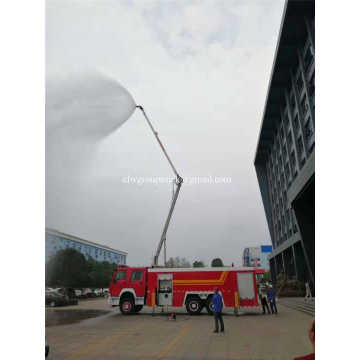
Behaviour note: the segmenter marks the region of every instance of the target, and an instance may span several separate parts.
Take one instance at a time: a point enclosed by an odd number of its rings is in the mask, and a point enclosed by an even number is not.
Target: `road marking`
[[[100,344],[96,344],[89,346],[91,347],[73,356],[68,358],[67,360],[71,360],[76,358],[89,352],[92,350],[97,349],[101,347],[106,344],[107,344],[124,336],[142,327],[147,325],[149,323],[142,323],[125,332],[119,333],[121,334],[117,336]]]
[[[158,358],[161,359],[171,348],[189,329],[191,326],[192,325],[188,325],[174,341],[160,354]]]

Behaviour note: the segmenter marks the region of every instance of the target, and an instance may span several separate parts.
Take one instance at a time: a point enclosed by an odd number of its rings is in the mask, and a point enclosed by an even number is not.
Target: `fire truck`
[[[258,306],[257,296],[256,275],[256,269],[246,267],[240,268],[231,267],[211,268],[171,268],[149,267],[129,267],[121,264],[115,270],[110,284],[108,301],[111,306],[119,306],[121,313],[125,315],[130,315],[141,311],[144,306],[153,307],[153,313],[156,307],[180,307],[185,306],[187,311],[190,315],[198,315],[205,307],[209,314],[213,315],[213,306],[212,301],[214,287],[218,287],[223,299],[223,305],[227,307],[233,307],[236,315],[240,307],[249,307]]]

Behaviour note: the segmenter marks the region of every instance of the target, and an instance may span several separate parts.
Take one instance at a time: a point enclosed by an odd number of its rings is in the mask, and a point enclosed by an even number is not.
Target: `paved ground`
[[[215,320],[204,311],[201,315],[191,317],[182,309],[177,309],[177,322],[169,321],[169,315],[158,309],[154,318],[151,314],[151,309],[145,308],[138,314],[124,317],[117,308],[110,308],[104,298],[79,302],[79,305],[60,308],[46,308],[46,336],[50,346],[49,360],[74,359],[84,360],[89,359],[126,359],[130,360],[173,359],[219,359],[286,360],[309,353],[313,350],[307,336],[307,328],[312,316],[278,304],[278,316],[262,315],[261,307],[244,309],[239,317],[235,317],[230,307],[224,310],[225,333],[212,334]],[[76,322],[78,315],[94,317]]]

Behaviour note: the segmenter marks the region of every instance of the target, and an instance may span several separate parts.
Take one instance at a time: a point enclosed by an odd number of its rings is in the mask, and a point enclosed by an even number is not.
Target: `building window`
[[[279,192],[281,188],[280,187],[280,181],[278,181],[277,185]]]
[[[287,222],[290,222],[291,216],[290,218],[290,213],[289,208],[286,212],[286,218]]]
[[[297,84],[299,93],[301,93],[302,90],[304,85],[304,83],[301,73],[297,81]]]
[[[77,250],[81,252],[82,247],[81,244],[79,244],[78,248],[79,249]]]
[[[304,148],[303,142],[302,140],[302,136],[300,135],[297,141],[297,145],[299,154],[301,154],[303,152]]]
[[[280,201],[280,205],[282,209],[283,206],[283,201],[281,196]]]
[[[284,191],[284,198],[286,204],[288,202],[287,193],[288,192]]]
[[[51,244],[55,244],[56,243],[54,238],[51,239]]]
[[[287,177],[291,176],[290,175],[290,169],[289,162],[287,162],[285,168],[285,172]]]
[[[301,163],[302,167],[304,166],[306,162],[306,158],[305,157],[303,158]]]
[[[130,281],[131,282],[135,282],[133,281],[140,280],[138,281],[142,280],[143,271],[133,271],[132,274]]]
[[[290,105],[292,113],[294,113],[296,108],[295,99],[293,95],[290,100]]]
[[[283,166],[282,158],[280,154],[279,156],[279,160],[280,166]]]
[[[309,95],[312,99],[315,95],[315,70],[310,80],[309,85]]]
[[[285,186],[285,178],[284,171],[281,176],[281,178],[283,186]]]
[[[278,227],[280,233],[281,230],[281,226],[280,219],[278,222]]]
[[[293,150],[290,157],[292,168],[294,168],[296,164],[295,154],[294,150]]]
[[[285,229],[285,219],[283,215],[282,216],[282,225]]]
[[[310,154],[314,151],[315,147],[315,141],[311,147],[310,146],[309,152]]]
[[[276,206],[277,212],[279,214],[280,214],[279,207],[278,203]]]
[[[298,174],[297,170],[294,174],[294,179],[296,179],[298,175]]]
[[[303,117],[307,111],[309,106],[308,101],[305,93],[301,102],[301,108],[303,113]]]
[[[293,142],[292,134],[291,129],[288,134],[289,147],[290,146],[292,146]]]
[[[293,227],[294,228],[293,232],[294,234],[298,232],[297,226],[295,223]]]
[[[305,125],[304,129],[305,133],[305,137],[307,143],[308,142],[313,134],[313,129],[311,123],[310,118],[309,118]]]
[[[287,154],[286,145],[283,146],[283,152],[286,159]]]
[[[293,233],[292,234],[292,229],[289,229],[288,233],[289,231],[289,237],[291,237]]]
[[[306,73],[309,71],[311,66],[314,59],[314,53],[311,45],[309,46],[304,59],[304,65]]]
[[[296,115],[295,119],[294,117],[295,132],[298,132],[299,128],[300,128],[299,119],[298,115]]]
[[[289,117],[288,114],[285,114],[285,122],[287,127],[291,126],[290,125]]]
[[[67,250],[70,246],[70,244],[69,240],[66,244],[66,248]]]
[[[290,188],[292,184],[291,180],[290,182],[289,180],[288,187]]]
[[[76,243],[73,243],[72,248],[75,249],[76,247]]]
[[[276,174],[277,176],[279,174],[279,170],[277,164],[275,170],[276,170]]]

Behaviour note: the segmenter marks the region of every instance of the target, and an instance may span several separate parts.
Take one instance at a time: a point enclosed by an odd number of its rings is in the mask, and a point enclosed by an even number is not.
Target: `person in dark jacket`
[[[215,286],[214,290],[214,294],[215,293],[212,299],[213,306],[213,310],[215,321],[215,328],[214,333],[218,333],[219,331],[219,321],[220,321],[221,330],[220,331],[224,333],[224,324],[221,311],[223,306],[222,297],[219,293],[219,288]]]
[[[272,285],[270,285],[269,299],[271,311],[273,315],[277,315],[277,308],[276,304],[275,293],[272,287]]]
[[[266,298],[262,292],[260,288],[259,287],[258,293],[259,299],[260,299],[263,310],[263,313],[261,314],[265,314],[265,306],[267,309],[269,315],[270,313],[270,311]]]

